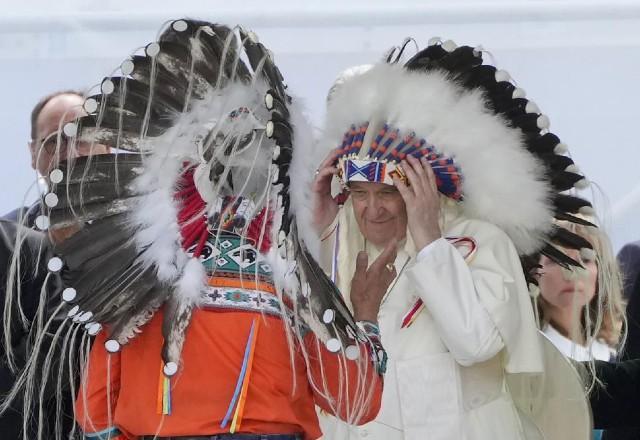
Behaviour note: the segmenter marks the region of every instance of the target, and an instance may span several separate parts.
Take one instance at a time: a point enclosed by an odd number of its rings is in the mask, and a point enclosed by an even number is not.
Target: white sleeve
[[[499,331],[480,298],[488,292],[493,296],[509,295],[505,290],[508,286],[499,274],[482,270],[476,271],[466,263],[459,251],[443,237],[426,246],[418,253],[416,263],[408,272],[408,276],[416,287],[417,292],[431,314],[442,339],[456,361],[462,365],[467,366],[490,359],[503,349],[505,345]],[[481,256],[477,254],[474,259]]]

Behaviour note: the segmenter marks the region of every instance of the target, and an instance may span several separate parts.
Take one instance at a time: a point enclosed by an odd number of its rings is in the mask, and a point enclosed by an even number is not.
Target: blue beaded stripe
[[[374,140],[372,144],[368,153],[368,157],[373,157],[377,148],[382,140],[386,135],[389,128],[389,127],[386,123]]]
[[[351,125],[350,130],[344,135],[348,137],[347,138],[343,143],[345,151],[344,155],[348,155],[350,151],[356,132],[355,131],[355,125]]]
[[[415,141],[410,147],[408,147],[405,151],[401,152],[406,156],[413,155],[415,156],[414,152],[416,152],[420,149],[426,144],[426,140],[422,139]]]
[[[112,439],[121,434],[121,433],[117,427],[110,427],[101,431],[93,433],[84,433],[84,438],[90,440],[107,440]]]
[[[341,150],[344,150],[349,144],[349,132],[348,132],[344,135],[342,143],[340,147]]]
[[[399,153],[403,153],[405,151],[403,151],[407,145],[411,146],[412,143],[415,138],[415,132],[411,132],[410,134],[404,137],[394,150],[394,152],[390,152],[394,157],[398,155]]]
[[[347,148],[346,154],[350,155],[353,154],[357,155],[362,146],[362,140],[364,137],[368,123],[366,123],[358,127],[352,124],[351,128],[352,128],[354,135],[350,140],[350,144]]]
[[[360,148],[361,149],[364,138],[369,124],[367,123],[361,125],[358,131],[358,134],[355,136],[353,144],[354,144],[354,148],[359,152]]]

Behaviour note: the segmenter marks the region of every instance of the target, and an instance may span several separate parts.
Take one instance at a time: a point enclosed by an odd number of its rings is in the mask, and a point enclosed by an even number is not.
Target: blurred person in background
[[[0,398],[6,397],[10,392],[21,370],[29,357],[32,342],[29,337],[30,327],[36,318],[41,291],[48,295],[53,295],[56,291],[54,284],[50,282],[45,286],[46,269],[43,264],[48,253],[48,241],[46,235],[42,232],[29,229],[9,220],[0,219],[0,295],[0,317],[3,323],[7,315],[13,316],[8,325],[0,325],[1,346],[0,351]],[[19,395],[8,409],[0,415],[0,437],[4,440],[13,440],[22,439],[23,423],[23,398]],[[46,391],[47,398],[44,417],[42,421],[44,432],[53,435],[57,411],[54,390],[49,387]],[[67,394],[66,402],[61,404],[60,410],[65,414],[60,428],[69,433],[74,422],[69,412],[71,408],[71,395]],[[8,283],[15,289],[19,289],[20,301],[5,304]],[[27,427],[29,436],[37,432],[38,419],[30,419]],[[19,260],[13,261],[16,240],[20,236],[21,254]],[[15,277],[11,271],[12,262],[20,265],[21,277]],[[5,313],[5,307],[10,307],[13,313]],[[9,360],[7,347],[11,352],[13,357]]]
[[[0,353],[0,395],[6,396],[13,387],[33,348],[32,326],[52,318],[51,328],[54,332],[62,317],[54,315],[54,310],[60,303],[60,290],[61,282],[58,274],[47,275],[46,261],[52,256],[51,243],[60,244],[75,228],[63,228],[57,231],[37,232],[28,229],[47,229],[47,221],[39,223],[38,219],[43,217],[43,201],[40,197],[33,205],[16,209],[2,217],[0,224],[2,239],[1,259],[3,282],[0,288],[0,308],[3,312],[2,316],[4,341]],[[84,97],[79,91],[65,90],[52,93],[40,99],[31,112],[31,138],[29,145],[32,167],[48,187],[49,174],[62,161],[92,154],[107,154],[110,150],[102,144],[78,142],[71,148],[69,138],[64,131],[64,125],[85,114],[83,109]],[[67,435],[74,426],[72,405],[73,397],[68,387],[57,390],[50,385],[44,388],[42,418],[21,416],[24,411],[31,412],[33,408],[23,408],[23,395],[17,396],[5,413],[0,415],[0,439],[20,439],[25,428],[27,437],[36,437],[39,430],[46,438],[54,438],[57,430]],[[7,297],[8,279],[13,277],[11,284],[17,295],[18,301],[12,301]],[[63,365],[68,359],[54,350],[53,365]],[[16,245],[23,249],[19,259],[13,259],[13,251]],[[41,318],[37,314],[42,300],[45,304]],[[21,423],[28,418],[28,424]],[[19,269],[11,265],[20,265]]]
[[[620,410],[608,410],[613,420],[624,420],[619,425],[624,427],[606,430],[603,440],[635,440],[640,439],[640,427],[634,425],[634,420],[638,419],[637,415],[640,408],[640,403],[633,400],[640,395],[639,381],[635,378],[634,373],[640,370],[640,342],[640,240],[626,244],[619,252],[617,258],[622,271],[624,297],[627,302],[626,312],[627,332],[624,349],[619,353],[620,360],[624,361],[624,367],[620,366],[613,370],[619,377],[615,380],[609,380],[612,384],[607,389],[607,393],[613,393],[612,386],[624,392],[623,397],[628,404]],[[625,410],[633,416],[624,421]]]
[[[589,396],[593,415],[595,429],[605,429],[602,440],[638,440],[640,429],[640,420],[638,416],[640,409],[640,359],[632,359],[618,362],[594,361],[595,373],[598,380]],[[591,383],[589,373],[586,373],[587,383]],[[589,366],[584,362],[582,370],[586,370]]]
[[[609,239],[603,229],[587,225],[596,223],[595,216],[576,214],[585,224],[573,224],[562,220],[555,223],[570,230],[587,241],[593,248],[571,249],[559,246],[559,249],[569,257],[581,263],[582,267],[563,267],[542,254],[539,261],[540,266],[535,275],[539,286],[532,286],[532,293],[541,330],[564,355],[574,360],[586,363],[587,367],[594,366],[593,361],[609,361],[614,359],[623,339],[624,319],[624,307],[620,271],[614,256]],[[602,439],[603,432],[597,428],[594,432],[594,439]],[[593,388],[592,393],[606,393],[608,388],[600,389]],[[605,367],[601,367],[593,371],[606,373]],[[592,207],[584,207],[583,211],[591,213]]]
[[[31,157],[31,166],[47,184],[50,171],[55,168],[60,161],[92,154],[105,154],[110,151],[105,145],[78,142],[74,148],[69,149],[69,138],[64,132],[65,124],[74,120],[85,113],[83,109],[84,98],[81,92],[74,90],[65,90],[52,93],[40,99],[31,112],[31,139],[28,144]],[[40,203],[38,201],[32,205],[18,208],[6,214],[2,218],[21,223],[31,228],[35,227],[35,221],[40,213]]]
[[[539,262],[540,267],[535,276],[538,280],[539,292],[534,292],[542,331],[564,355],[578,361],[602,360],[608,361],[613,359],[619,347],[623,328],[624,316],[621,276],[607,236],[601,228],[558,222],[562,226],[571,230],[589,242],[594,249],[584,248],[580,250],[561,248],[562,252],[581,263],[583,267],[564,268],[546,256],[542,255]],[[590,216],[580,216],[587,222],[594,223],[595,219]]]
[[[626,312],[628,331],[625,346],[620,356],[622,360],[632,359],[636,359],[640,358],[640,255],[640,241],[636,241],[625,245],[618,253],[617,258],[622,271],[623,287],[624,297],[627,302],[627,307]]]

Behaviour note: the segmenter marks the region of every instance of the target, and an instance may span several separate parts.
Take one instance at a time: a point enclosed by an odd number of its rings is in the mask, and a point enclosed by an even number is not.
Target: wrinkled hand
[[[318,168],[314,177],[312,186],[314,227],[319,234],[328,227],[337,215],[339,207],[331,194],[331,183],[333,176],[337,174],[338,170],[335,165],[339,149],[333,149],[323,161]]]
[[[377,322],[377,316],[383,298],[386,293],[389,286],[396,276],[396,272],[394,264],[397,253],[397,242],[392,240],[374,262],[368,268],[368,256],[366,252],[362,251],[358,253],[356,261],[356,267],[354,275],[352,279],[350,295],[356,321],[367,320],[365,321]],[[388,267],[393,268],[390,271]]]
[[[395,176],[393,180],[406,205],[408,226],[417,251],[421,250],[426,246],[442,236],[439,224],[440,210],[440,204],[435,175],[429,163],[424,157],[419,160],[409,155],[401,164],[409,182],[408,186]]]

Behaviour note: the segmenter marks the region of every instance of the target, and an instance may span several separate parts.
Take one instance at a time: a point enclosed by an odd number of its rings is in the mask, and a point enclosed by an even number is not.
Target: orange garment
[[[294,371],[291,364],[289,350],[282,319],[249,311],[229,311],[198,309],[194,313],[186,335],[179,372],[171,380],[172,414],[163,416],[157,413],[158,384],[161,364],[160,356],[163,339],[161,333],[162,313],[158,312],[138,336],[116,354],[110,354],[104,349],[105,332],[98,336],[91,352],[87,376],[76,402],[76,417],[84,433],[95,433],[115,425],[122,433],[122,438],[134,439],[142,435],[176,436],[209,435],[229,432],[229,427],[220,427],[232,397],[244,355],[245,347],[253,319],[261,319],[240,433],[288,434],[301,433],[308,440],[321,436],[314,403],[329,412],[333,412],[327,400],[311,387],[306,365],[299,349],[294,352]],[[346,362],[348,387],[342,408],[356,404],[357,366],[368,369],[363,383],[371,390],[369,405],[357,422],[361,424],[373,420],[378,413],[382,389],[382,379],[377,373],[363,344],[359,359]],[[340,364],[344,359],[326,350],[323,344],[319,344],[312,332],[303,338],[312,357],[309,361],[310,377],[320,385],[320,367],[324,370],[330,396],[335,399],[339,393]],[[112,421],[108,416],[107,381],[109,376]],[[339,417],[344,418],[346,411],[340,411]],[[110,376],[106,373],[110,362]]]

